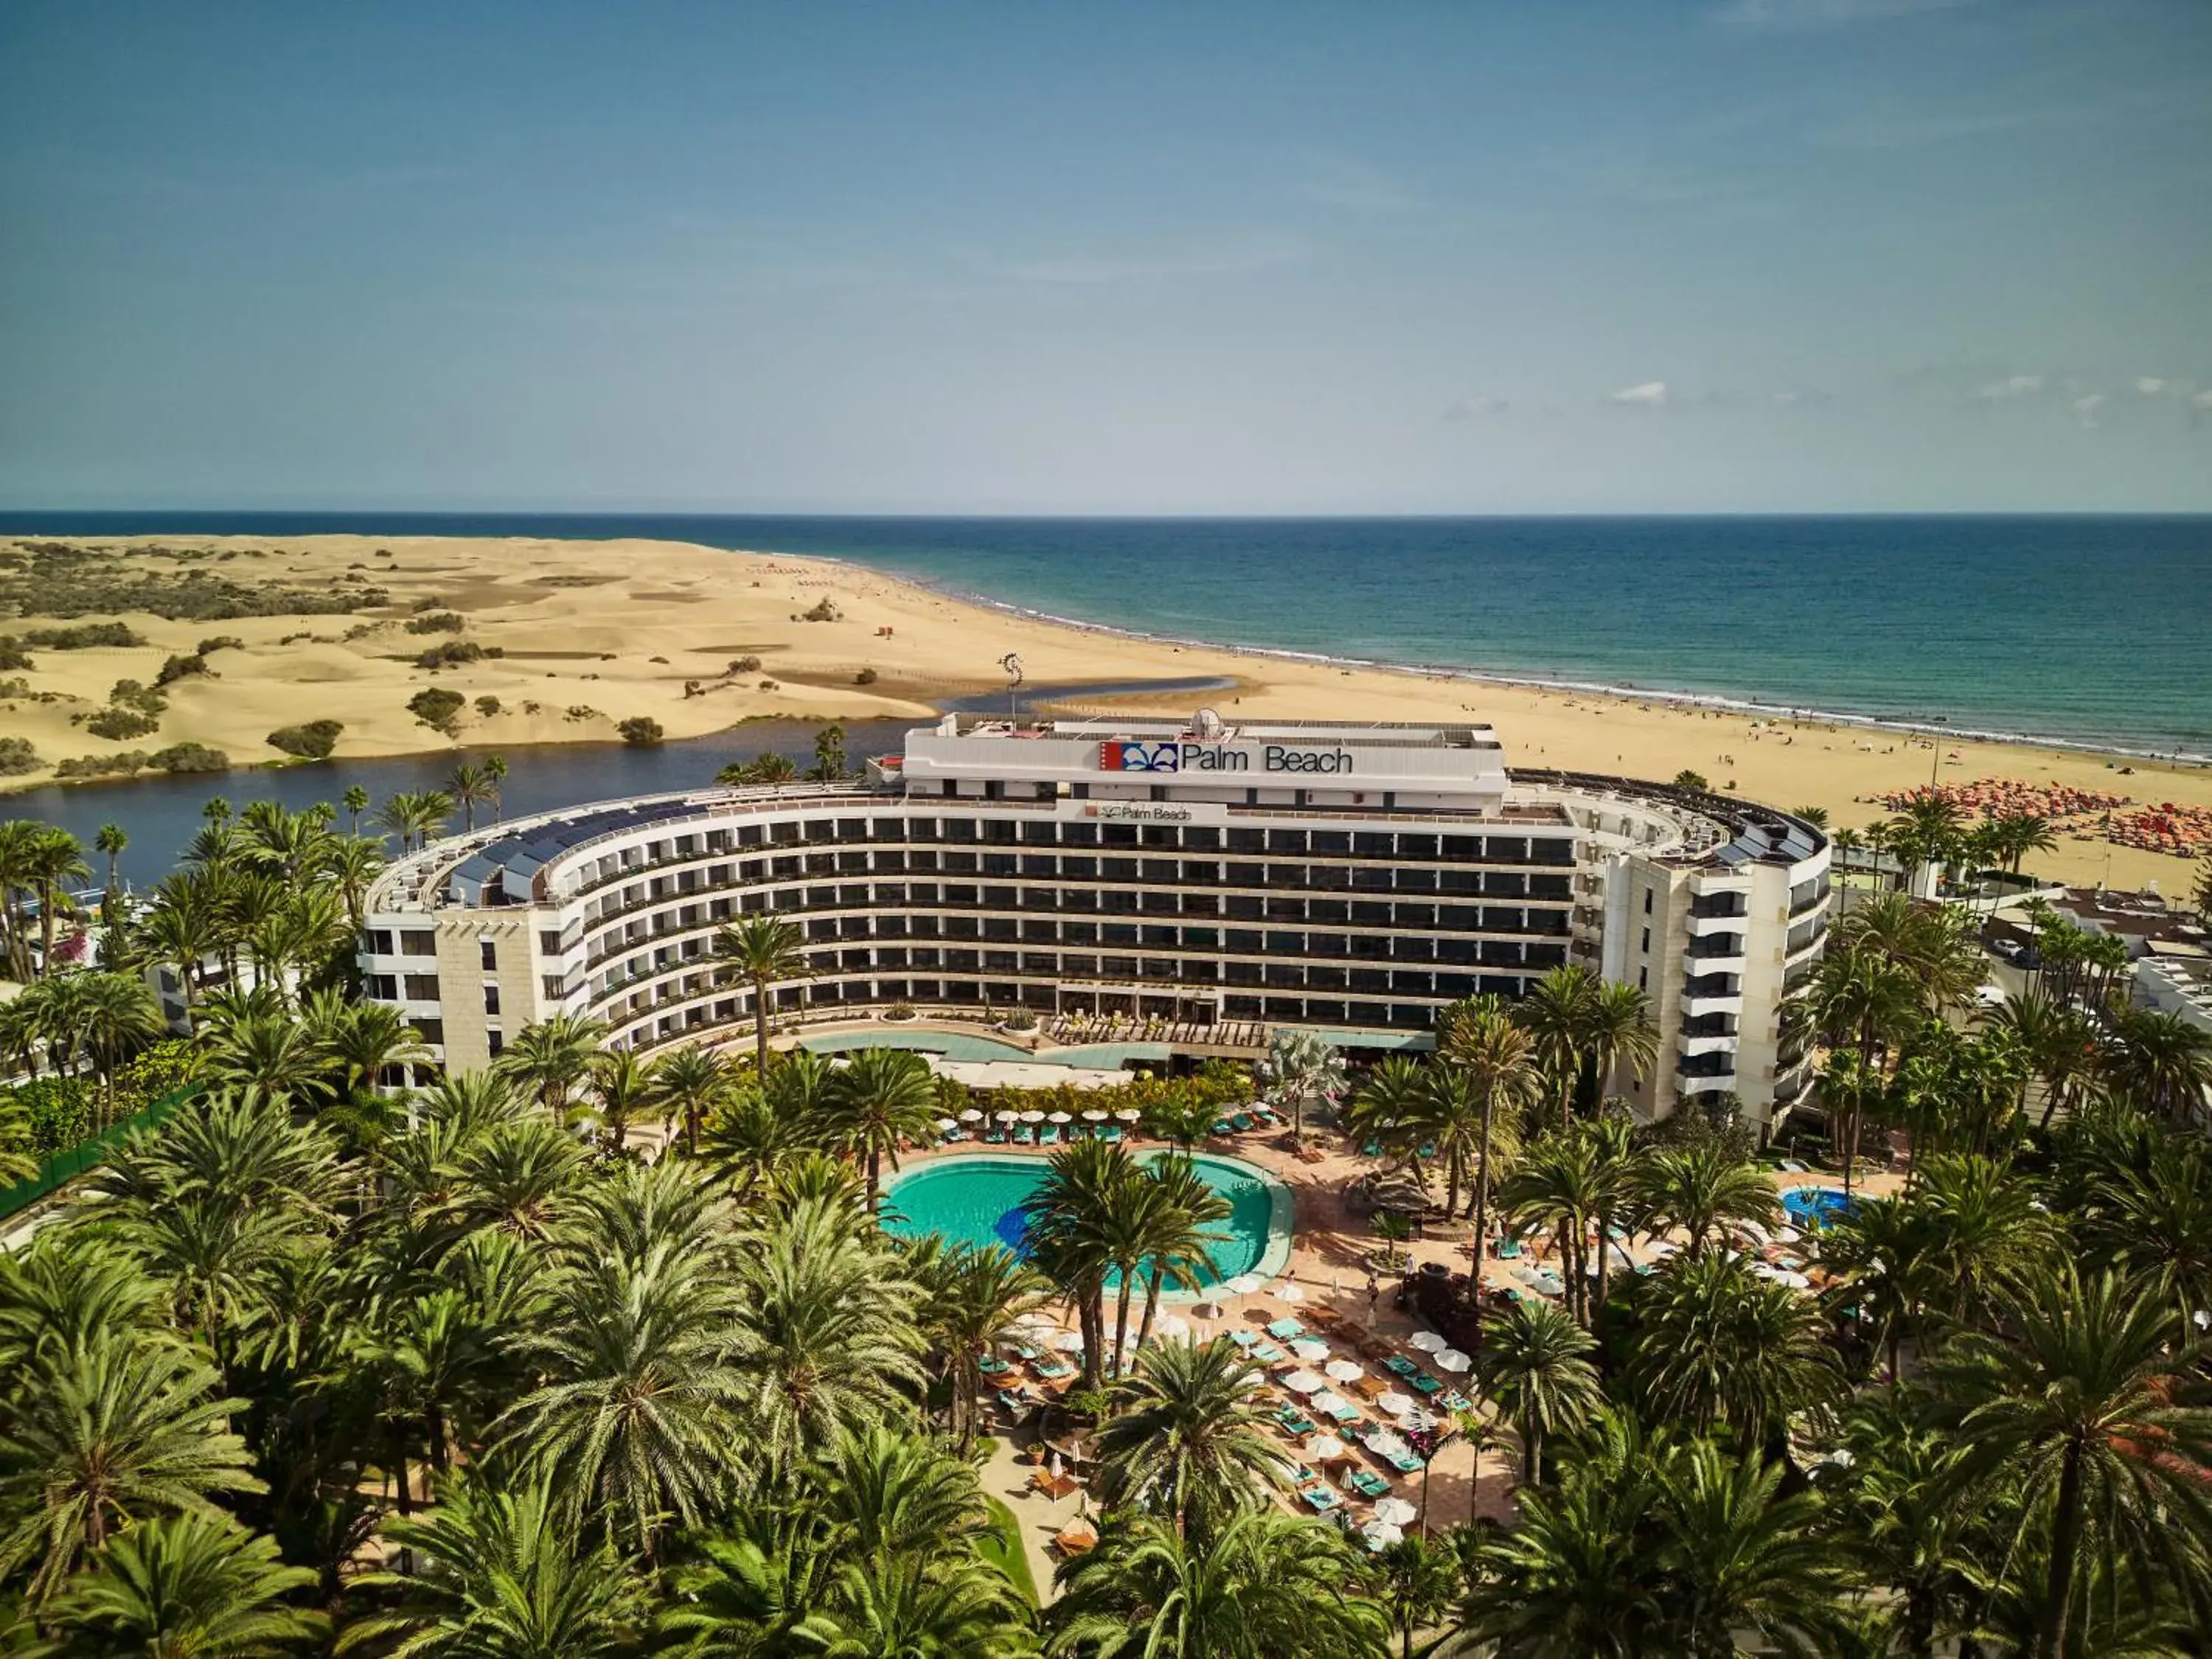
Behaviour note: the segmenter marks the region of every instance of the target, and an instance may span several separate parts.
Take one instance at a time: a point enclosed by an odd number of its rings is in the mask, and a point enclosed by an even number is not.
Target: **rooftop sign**
[[[1310,746],[1280,744],[1210,744],[1164,740],[1150,742],[1109,738],[1098,744],[1098,767],[1104,771],[1133,773],[1252,773],[1343,775],[1355,771],[1354,754],[1340,745]]]

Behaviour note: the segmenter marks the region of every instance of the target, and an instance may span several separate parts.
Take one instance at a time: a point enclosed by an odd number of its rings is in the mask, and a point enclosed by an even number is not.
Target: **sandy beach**
[[[1513,764],[1669,778],[1686,768],[1754,801],[1826,809],[1832,824],[1860,826],[1885,815],[1873,797],[1926,783],[2001,777],[2212,808],[2212,769],[2068,750],[1754,716],[1654,701],[1331,664],[1117,635],[967,603],[834,561],[650,541],[168,536],[69,540],[100,549],[127,573],[204,568],[234,582],[324,592],[375,586],[386,602],[339,614],[173,621],[137,611],[119,613],[144,646],[29,650],[33,666],[0,672],[22,686],[0,702],[0,734],[28,739],[42,763],[3,786],[46,782],[58,761],[195,741],[223,750],[237,765],[282,758],[265,741],[273,729],[320,719],[343,722],[339,756],[382,756],[448,748],[618,741],[617,722],[645,716],[672,738],[702,734],[756,718],[925,718],[935,698],[1000,687],[999,658],[1017,651],[1037,684],[1218,677],[1234,683],[1214,693],[1116,699],[1116,708],[1180,714],[1200,700],[1237,714],[1395,720],[1483,719],[1496,726]],[[2186,891],[2190,861],[2080,836],[2032,861],[2035,870],[2069,881]],[[107,742],[82,729],[121,678],[152,684],[166,660],[219,635],[241,642],[208,654],[209,673],[175,680],[154,734]],[[411,696],[434,686],[467,700],[450,738],[424,725],[407,708]],[[416,665],[420,653],[449,642],[471,642],[494,654],[435,671]],[[462,619],[459,631],[410,632],[408,623],[442,612]],[[67,624],[35,615],[0,623],[0,634]]]

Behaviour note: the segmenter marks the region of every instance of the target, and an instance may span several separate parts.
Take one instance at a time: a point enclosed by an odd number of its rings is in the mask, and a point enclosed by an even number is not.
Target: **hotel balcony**
[[[1715,1054],[1724,1054],[1733,1057],[1736,1048],[1737,1035],[1733,1030],[1724,1032],[1698,1033],[1685,1029],[1678,1032],[1676,1046],[1679,1055],[1686,1057]]]
[[[1741,976],[1746,970],[1747,963],[1742,936],[1740,933],[1694,941],[1684,952],[1686,965],[1690,974],[1698,976],[1723,974]]]
[[[1692,939],[1700,939],[1730,933],[1741,933],[1745,928],[1747,918],[1741,912],[1717,915],[1702,915],[1693,911],[1686,920],[1686,930]]]

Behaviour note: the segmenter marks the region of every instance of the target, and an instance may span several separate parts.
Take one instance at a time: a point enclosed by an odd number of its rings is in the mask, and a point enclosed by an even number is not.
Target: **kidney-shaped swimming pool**
[[[938,1233],[951,1242],[975,1245],[997,1243],[1025,1255],[1029,1205],[1048,1172],[1045,1158],[986,1154],[951,1156],[903,1172],[889,1184],[882,1200],[886,1231],[907,1237]],[[1287,1262],[1291,1237],[1291,1199],[1288,1187],[1265,1170],[1243,1161],[1200,1155],[1193,1161],[1202,1180],[1231,1204],[1231,1216],[1214,1228],[1228,1237],[1210,1249],[1214,1271],[1203,1278],[1200,1291],[1243,1273],[1271,1277]]]

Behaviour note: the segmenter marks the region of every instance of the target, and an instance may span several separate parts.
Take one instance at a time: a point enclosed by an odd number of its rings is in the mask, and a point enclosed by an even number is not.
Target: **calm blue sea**
[[[1668,693],[2172,754],[2212,757],[2212,517],[1912,517],[1319,520],[945,519],[499,514],[0,512],[0,534],[318,533],[643,537],[844,557],[961,593],[1091,624],[1252,647]],[[634,761],[595,761],[575,799],[623,793]]]

